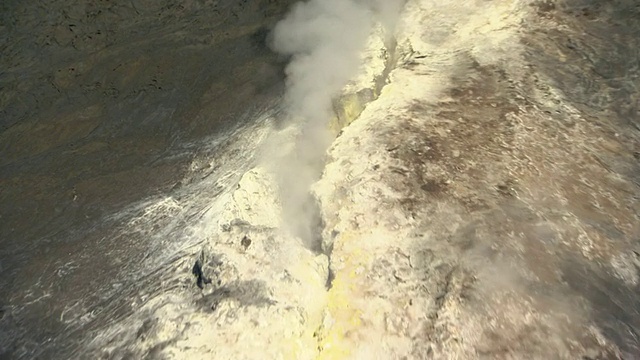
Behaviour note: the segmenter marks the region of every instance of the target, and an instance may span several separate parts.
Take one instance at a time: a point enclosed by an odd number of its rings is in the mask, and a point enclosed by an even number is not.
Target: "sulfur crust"
[[[362,325],[362,313],[354,299],[362,298],[359,285],[361,275],[357,269],[365,267],[370,263],[370,256],[364,251],[355,246],[354,242],[361,238],[360,234],[346,232],[341,235],[339,243],[352,248],[341,260],[341,269],[336,271],[334,280],[327,296],[327,312],[326,316],[329,320],[330,325],[323,331],[319,344],[320,352],[317,359],[327,360],[346,359],[353,358],[353,350],[357,344],[356,336]]]

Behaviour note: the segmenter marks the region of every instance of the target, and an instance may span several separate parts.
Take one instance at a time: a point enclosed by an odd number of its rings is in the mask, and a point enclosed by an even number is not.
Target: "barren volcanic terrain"
[[[58,0],[2,3],[0,31],[0,359],[640,359],[640,6],[635,0],[491,0],[310,0],[297,4],[292,0],[178,0],[118,2]]]

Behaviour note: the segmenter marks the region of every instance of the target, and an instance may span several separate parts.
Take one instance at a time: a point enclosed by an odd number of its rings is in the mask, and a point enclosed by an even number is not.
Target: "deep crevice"
[[[325,285],[325,287],[327,291],[331,289],[335,278],[335,274],[332,269],[331,264],[333,247],[332,243],[324,252],[328,259],[328,272],[327,279]]]
[[[385,49],[387,56],[383,72],[375,78],[375,85],[373,89],[364,89],[354,94],[343,95],[340,99],[334,101],[334,115],[342,126],[338,131],[337,137],[341,134],[343,129],[347,127],[359,117],[368,104],[378,99],[383,89],[388,83],[390,73],[395,69],[399,59],[398,53],[397,42],[396,38],[391,38],[388,43],[385,43]],[[314,239],[314,243],[318,246],[313,251],[326,255],[328,259],[328,275],[325,287],[328,292],[331,288],[336,275],[332,269],[332,263],[333,241],[338,232],[332,231],[330,241],[324,242],[321,234],[325,228],[325,224],[321,214],[319,202],[314,198],[314,210],[318,210],[314,214],[314,219],[311,224],[317,224]],[[360,111],[351,118],[347,118],[347,112],[344,108],[346,102],[344,97],[356,96],[359,101],[363,101]]]

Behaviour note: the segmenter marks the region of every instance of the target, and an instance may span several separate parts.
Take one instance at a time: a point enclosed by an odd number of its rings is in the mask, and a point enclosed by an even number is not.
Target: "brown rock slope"
[[[598,2],[569,0],[537,2],[408,2],[397,40],[406,53],[380,96],[333,144],[325,173],[315,190],[323,206],[325,247],[332,248],[331,266],[335,279],[329,292],[328,316],[321,332],[321,354],[328,358],[391,358],[628,359],[640,357],[640,277],[640,202],[640,122],[638,113],[640,9],[634,1]]]

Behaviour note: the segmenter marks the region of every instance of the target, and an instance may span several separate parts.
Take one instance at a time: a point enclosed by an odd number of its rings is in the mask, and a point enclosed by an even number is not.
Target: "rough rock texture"
[[[232,126],[252,103],[258,110],[281,94],[281,62],[263,46],[267,30],[293,1],[134,1],[123,3],[59,0],[40,3],[11,1],[2,3],[0,98],[0,240],[2,255],[0,341],[19,333],[20,342],[0,342],[0,355],[27,358],[184,359],[632,359],[640,356],[640,273],[639,71],[640,8],[632,0],[462,1],[408,0],[393,38],[376,29],[363,56],[363,68],[334,103],[336,116],[331,125],[339,135],[329,150],[325,172],[313,188],[322,217],[322,246],[311,247],[283,231],[280,194],[269,167],[253,165],[290,147],[267,148],[271,119],[238,128],[206,152],[198,143],[212,134]],[[123,215],[117,229],[93,229],[95,219],[156,191],[164,194]],[[139,276],[129,288],[122,273]],[[173,255],[154,263],[158,253]],[[291,129],[275,129],[287,138]]]
[[[348,125],[359,116],[368,103],[376,99],[387,81],[389,73],[395,65],[396,60],[396,43],[393,34],[394,29],[388,29],[378,23],[373,29],[361,57],[362,66],[359,72],[344,88],[341,94],[334,102],[335,117],[331,120],[329,126],[336,134],[344,127]]]
[[[297,128],[295,124],[283,129],[276,125],[259,149],[264,166],[255,167],[245,173],[231,192],[220,197],[205,216],[207,243],[202,250],[196,266],[201,270],[200,291],[189,292],[196,300],[186,300],[178,294],[162,294],[147,302],[139,313],[152,314],[151,318],[160,320],[151,322],[136,318],[114,327],[113,332],[107,331],[96,345],[107,356],[118,356],[125,348],[136,356],[155,356],[171,358],[208,359],[212,358],[229,359],[315,359],[320,352],[319,342],[327,309],[327,287],[330,283],[329,259],[318,246],[310,246],[288,232],[279,195],[287,189],[278,189],[273,162],[281,162],[284,154],[293,150]],[[362,57],[363,69],[343,91],[342,99],[363,93],[379,91],[383,83],[380,77],[386,75],[387,57],[381,27],[377,27]],[[130,335],[121,336],[123,327],[137,329],[144,333],[144,340],[129,341]],[[359,113],[352,113],[342,118],[347,122],[352,121]],[[364,107],[365,98],[359,98],[360,106]],[[260,143],[261,139],[257,137],[251,140]]]
[[[151,312],[158,321],[143,328],[146,341],[137,343],[133,350],[138,356],[199,359],[253,359],[257,356],[265,358],[312,359],[318,351],[315,336],[316,325],[321,321],[328,270],[328,261],[326,255],[313,253],[298,240],[287,236],[279,230],[280,222],[277,192],[269,175],[263,169],[255,168],[246,173],[240,181],[237,188],[226,201],[226,206],[220,215],[211,221],[216,224],[199,260],[209,285],[204,284],[202,293],[195,295],[195,304],[182,299],[171,301],[172,295],[163,294],[145,305],[145,311]],[[109,355],[118,350],[117,346],[104,352]],[[152,346],[158,346],[153,353],[149,350]]]
[[[324,242],[331,252],[331,270],[336,275],[328,294],[328,314],[321,337],[321,357],[370,359],[409,358],[493,358],[576,359],[634,358],[640,355],[640,329],[638,271],[640,264],[639,246],[638,85],[638,48],[640,9],[633,1],[618,1],[605,4],[587,1],[503,2],[438,2],[418,0],[408,2],[397,38],[404,55],[383,92],[333,144],[322,180],[315,187],[325,221]]]
[[[43,235],[35,229],[25,231],[34,224],[24,219],[33,215],[57,221],[64,207],[66,218],[73,217],[79,206],[83,213],[93,218],[121,205],[135,196],[139,199],[158,189],[165,190],[174,185],[175,178],[187,171],[178,163],[184,157],[178,148],[191,140],[200,140],[234,124],[250,102],[257,108],[274,98],[281,83],[281,66],[264,44],[268,27],[279,19],[292,1],[265,1],[249,4],[243,1],[134,1],[115,4],[102,1],[80,1],[59,0],[40,2],[3,1],[1,43],[3,48],[0,100],[0,133],[2,177],[2,239],[25,234],[29,239]],[[30,198],[17,208],[9,207],[21,196]]]
[[[129,308],[127,297],[139,290],[119,288],[125,273],[140,278],[154,271],[142,263],[159,240],[177,240],[158,230],[170,223],[184,204],[171,197],[184,186],[216,171],[198,166],[195,158],[214,142],[211,138],[253,119],[251,115],[278,101],[282,94],[284,61],[268,49],[265,40],[271,26],[282,17],[294,0],[202,0],[120,1],[84,0],[21,1],[9,0],[0,2],[0,210],[0,351],[30,359],[40,352],[43,358],[53,358],[63,350],[59,339],[77,335],[69,319],[82,318],[95,326],[108,308]],[[128,218],[113,226],[128,211],[141,223],[157,221],[145,231],[131,230]],[[140,203],[154,196],[168,199],[147,213],[139,214]],[[80,333],[89,332],[84,324]]]

